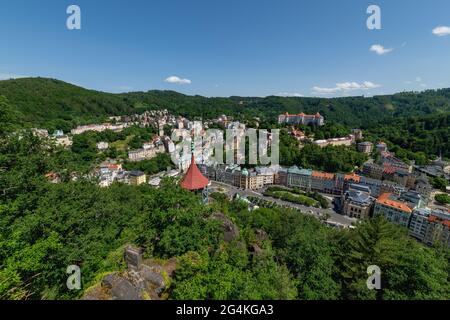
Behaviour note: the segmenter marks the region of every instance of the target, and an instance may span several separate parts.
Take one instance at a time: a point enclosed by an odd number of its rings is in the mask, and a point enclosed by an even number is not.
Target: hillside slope
[[[328,98],[292,98],[271,96],[265,98],[245,97],[211,98],[199,96],[189,96],[171,91],[155,91],[114,94],[89,90],[57,80],[42,78],[24,78],[20,79],[0,81],[0,95],[5,96],[14,107],[22,114],[25,122],[31,125],[69,127],[81,122],[98,121],[98,119],[110,115],[129,114],[133,112],[140,112],[146,109],[166,108],[175,114],[183,115],[192,118],[210,118],[225,114],[245,119],[257,117],[275,124],[278,114],[286,112],[295,113],[303,112],[310,113],[321,112],[328,121],[339,123],[349,126],[368,128],[400,118],[450,112],[450,89],[431,90],[420,93],[405,93],[367,98],[363,97]]]

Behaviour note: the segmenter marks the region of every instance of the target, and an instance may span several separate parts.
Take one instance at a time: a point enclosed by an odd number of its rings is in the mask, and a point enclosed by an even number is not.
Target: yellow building
[[[140,185],[146,183],[146,176],[143,172],[139,171],[132,171],[131,173],[130,171],[130,176],[129,181],[131,185]]]

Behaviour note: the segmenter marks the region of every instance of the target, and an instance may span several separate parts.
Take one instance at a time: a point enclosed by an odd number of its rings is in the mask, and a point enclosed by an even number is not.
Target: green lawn
[[[277,190],[278,191],[270,191],[268,190],[265,194],[265,195],[277,198],[286,201],[296,203],[303,205],[315,207],[320,207],[320,203],[316,200],[314,199],[301,194],[293,193],[293,192]]]
[[[128,147],[129,142],[134,138],[134,135],[129,135],[131,136],[126,136],[128,137],[124,140],[121,140],[111,143],[111,146],[115,148],[119,151],[126,151]]]

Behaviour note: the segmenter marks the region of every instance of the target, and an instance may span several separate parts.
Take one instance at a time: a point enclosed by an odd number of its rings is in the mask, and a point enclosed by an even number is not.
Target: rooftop
[[[331,173],[321,172],[317,171],[313,171],[312,173],[312,177],[323,179],[332,180],[334,179],[335,175]]]
[[[203,189],[209,184],[209,180],[205,177],[203,175],[200,171],[195,162],[194,152],[193,154],[192,152],[191,164],[187,172],[183,178],[180,184],[182,188],[187,190],[191,190],[191,191]]]
[[[390,193],[384,193],[377,198],[377,203],[383,205],[391,207],[407,213],[412,213],[412,209],[405,203],[397,200],[392,199],[392,194]]]
[[[372,202],[370,194],[364,192],[353,190],[348,190],[345,195],[345,199],[348,200],[359,203],[360,204],[369,204]]]
[[[129,176],[138,177],[145,175],[145,173],[141,171],[133,170],[135,171],[131,171],[129,174],[131,175]]]

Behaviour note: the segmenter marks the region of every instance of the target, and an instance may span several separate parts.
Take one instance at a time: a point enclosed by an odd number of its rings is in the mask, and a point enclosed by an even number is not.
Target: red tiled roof
[[[431,222],[435,222],[440,223],[445,226],[449,228],[450,230],[450,220],[444,220],[436,216],[431,215],[430,217],[429,215],[428,221]]]
[[[321,116],[321,114],[319,113],[314,114],[316,115],[309,115],[302,112],[302,113],[297,114],[293,114],[285,113],[284,115],[288,117],[295,117],[299,116],[309,118],[320,118]]]
[[[330,180],[334,179],[334,174],[324,172],[314,171],[312,173],[312,177],[323,179],[327,179]]]
[[[198,168],[195,162],[195,158],[193,153],[192,157],[191,164],[187,172],[183,178],[180,184],[183,189],[194,191],[192,190],[198,190],[203,189],[209,184],[209,180],[205,177],[202,174]]]
[[[345,181],[352,180],[356,182],[360,182],[361,177],[358,175],[354,173],[350,173],[352,174],[348,174],[344,176],[344,179]]]
[[[411,213],[412,213],[412,209],[402,202],[394,200],[391,200],[390,198],[392,194],[390,193],[383,193],[382,196],[381,194],[377,200],[377,203],[388,206],[393,208],[398,209],[404,212]]]
[[[385,165],[384,168],[383,172],[387,174],[393,174],[397,171],[396,170],[393,166],[387,165]]]

